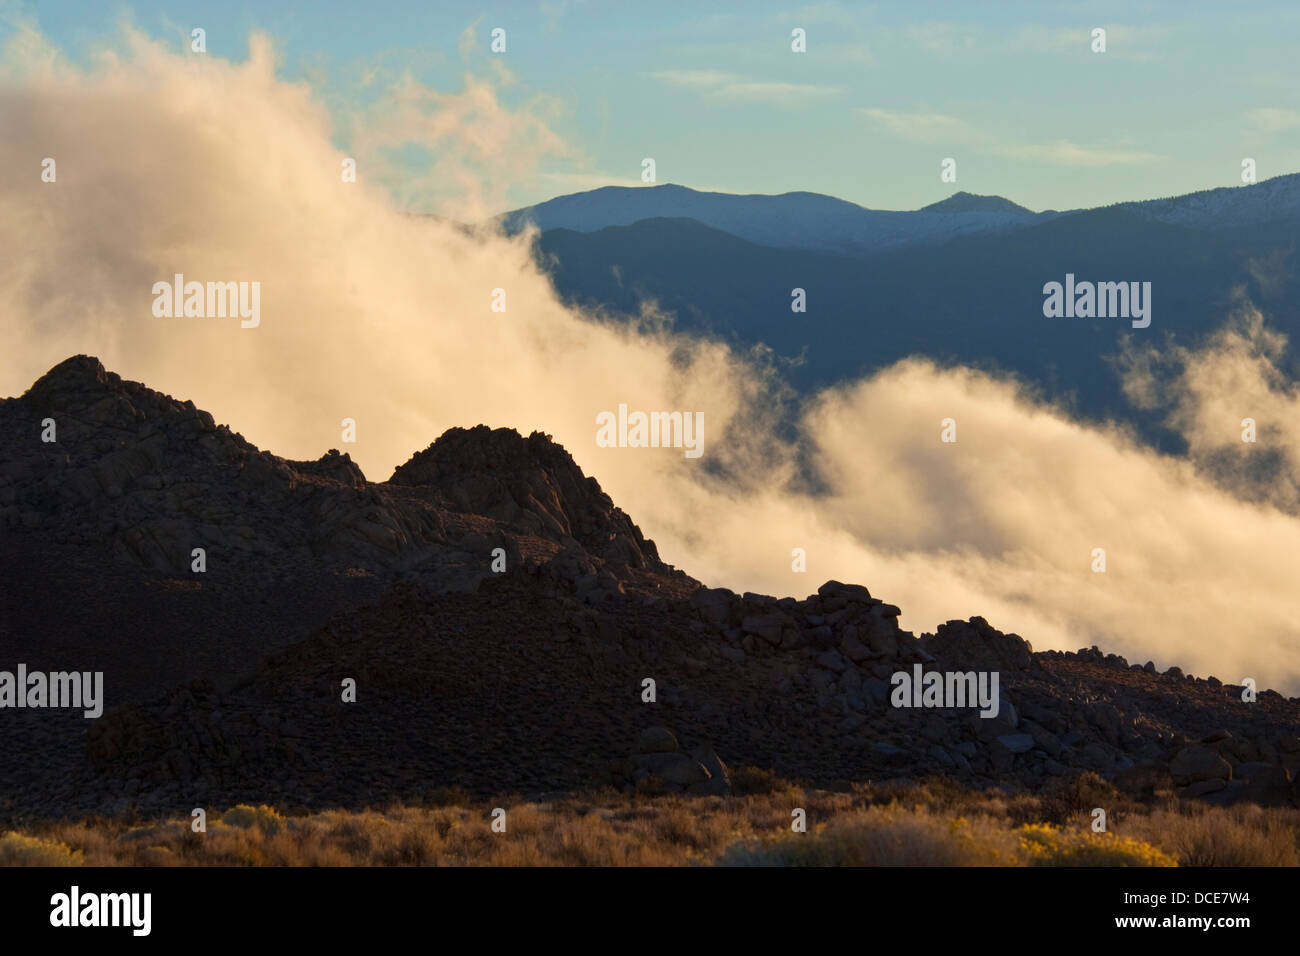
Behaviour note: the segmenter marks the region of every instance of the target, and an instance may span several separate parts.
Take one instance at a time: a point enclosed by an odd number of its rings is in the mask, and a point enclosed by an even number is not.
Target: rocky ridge
[[[1300,803],[1300,702],[1266,690],[1247,705],[1239,687],[1128,662],[1095,649],[1046,653],[974,616],[918,637],[898,627],[899,610],[858,585],[829,581],[803,600],[707,588],[661,561],[653,542],[547,436],[484,427],[451,430],[381,483],[369,482],[345,454],[299,463],[262,452],[200,410],[118,377],[83,355],[58,365],[21,398],[0,401],[0,571],[0,648],[32,667],[104,669],[112,709],[99,721],[40,711],[0,711],[0,814],[171,811],[207,801],[359,805],[456,785],[481,793],[567,789],[595,784],[725,794],[729,765],[763,767],[822,786],[863,779],[940,774],[977,787],[1031,788],[1089,769],[1137,792],[1171,789],[1192,800]],[[920,668],[1000,673],[998,717],[984,719],[971,709],[891,707],[891,675]],[[209,571],[190,571],[191,548],[208,549]],[[58,442],[38,441],[44,418],[57,421]],[[507,552],[507,572],[489,570],[496,547]],[[356,681],[356,703],[340,699],[344,679]]]

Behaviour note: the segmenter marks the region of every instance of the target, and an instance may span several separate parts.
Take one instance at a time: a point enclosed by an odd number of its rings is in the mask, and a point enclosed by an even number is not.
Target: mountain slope
[[[675,315],[679,328],[714,333],[743,347],[762,342],[793,363],[786,370],[787,379],[805,391],[869,373],[912,354],[1016,373],[1088,417],[1129,420],[1155,440],[1166,440],[1153,418],[1135,411],[1124,401],[1110,360],[1126,335],[1159,342],[1171,333],[1188,345],[1222,324],[1238,287],[1245,287],[1285,330],[1300,334],[1300,304],[1294,284],[1275,290],[1257,285],[1249,261],[1273,248],[1267,240],[1229,238],[1151,220],[1123,207],[1071,214],[1003,235],[958,238],[938,248],[900,249],[863,259],[760,246],[689,220],[656,219],[588,234],[556,229],[539,237],[539,254],[561,295],[576,304],[636,315],[641,299],[650,298]],[[1064,281],[1067,271],[1080,279],[1152,282],[1152,325],[1144,331],[1115,319],[1051,319],[1043,316],[1043,284]],[[806,290],[807,313],[790,311],[794,288]]]
[[[1274,177],[1254,184],[1205,190],[1179,196],[1118,204],[1118,208],[1130,210],[1150,220],[1218,232],[1225,232],[1264,227],[1283,222],[1294,224],[1300,220],[1300,172]]]

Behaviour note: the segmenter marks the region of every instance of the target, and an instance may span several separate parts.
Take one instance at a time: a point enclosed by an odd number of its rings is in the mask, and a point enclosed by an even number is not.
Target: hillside
[[[709,589],[662,561],[652,541],[547,436],[486,428],[452,429],[382,482],[371,482],[343,455],[296,463],[261,451],[199,409],[113,375],[94,359],[80,355],[56,366],[20,398],[0,401],[0,559],[5,575],[0,621],[6,668],[104,670],[107,702],[103,718],[36,709],[7,711],[0,727],[1,817],[187,811],[197,800],[357,807],[455,785],[476,793],[570,790],[594,784],[631,789],[648,777],[691,793],[726,793],[728,766],[759,767],[821,785],[938,773],[973,788],[1037,789],[1089,769],[1139,793],[1163,786],[1209,802],[1294,803],[1300,760],[1300,702],[1266,690],[1247,705],[1239,687],[1129,663],[1093,648],[1072,653],[1034,652],[1029,642],[974,616],[918,637],[897,627],[898,610],[859,585],[826,582],[802,599]],[[892,707],[892,675],[922,670],[998,672],[997,716],[961,709]],[[56,444],[37,440],[45,417],[59,423]],[[207,571],[191,571],[191,548],[206,548]],[[356,702],[342,700],[343,680],[356,681]],[[507,555],[504,573],[490,568],[497,547]],[[655,701],[643,700],[647,677],[655,682]]]

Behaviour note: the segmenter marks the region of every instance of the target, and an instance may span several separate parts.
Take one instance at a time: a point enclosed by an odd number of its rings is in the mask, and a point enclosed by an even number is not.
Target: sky
[[[1235,6],[1198,2],[980,3],[602,3],[584,0],[475,4],[452,2],[111,3],[100,0],[0,1],[0,45],[23,25],[34,28],[74,64],[88,66],[129,27],[168,47],[188,53],[192,28],[204,29],[209,56],[246,62],[252,33],[265,34],[275,53],[277,79],[307,85],[330,119],[336,147],[366,157],[362,165],[405,209],[473,218],[608,184],[641,185],[642,160],[655,159],[656,181],[734,193],[821,192],[879,209],[915,209],[960,190],[1001,195],[1035,210],[1079,208],[1240,184],[1242,159],[1254,158],[1259,179],[1300,170],[1300,5],[1281,1]],[[455,95],[490,126],[499,111],[502,138],[483,141],[483,163],[496,181],[471,204],[462,203],[464,179],[484,180],[483,170],[448,169],[435,159],[438,129],[411,132]],[[940,181],[941,162],[956,159],[957,183]],[[1106,52],[1092,51],[1094,28],[1106,29]],[[791,51],[794,29],[806,32],[806,53]],[[505,29],[505,52],[490,51],[495,28]]]

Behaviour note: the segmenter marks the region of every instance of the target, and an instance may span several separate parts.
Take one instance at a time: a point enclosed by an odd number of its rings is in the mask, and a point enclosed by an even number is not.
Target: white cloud
[[[979,43],[977,29],[967,24],[932,21],[908,27],[904,34],[909,44],[932,54],[944,56],[975,48]]]
[[[1035,54],[1050,56],[1104,56],[1110,59],[1140,62],[1154,62],[1162,57],[1162,47],[1172,30],[1163,24],[1132,25],[1097,22],[1085,19],[1075,26],[1062,27],[1028,24],[1017,27],[994,27],[978,22],[931,21],[906,27],[897,34],[903,45],[940,57],[968,54],[997,56]],[[1092,31],[1096,26],[1107,30],[1107,50],[1103,55],[1092,52]]]
[[[1054,163],[1058,165],[1080,167],[1098,167],[1141,164],[1159,161],[1161,157],[1157,154],[1144,151],[1104,149],[1080,146],[1064,138],[1050,143],[1032,144],[1002,143],[993,147],[992,152],[1012,158]]]
[[[1245,115],[1246,122],[1252,129],[1256,133],[1267,136],[1273,135],[1300,127],[1300,111],[1290,109],[1271,107],[1262,107],[1248,110]]]
[[[1166,424],[1187,440],[1189,456],[1201,472],[1237,494],[1300,515],[1300,388],[1282,369],[1289,343],[1286,335],[1268,327],[1261,311],[1244,302],[1230,321],[1197,350],[1173,345],[1163,352],[1151,347],[1127,351],[1120,360],[1125,391],[1136,406],[1164,410]],[[1255,443],[1243,441],[1243,421],[1253,419],[1257,434]],[[1273,270],[1285,268],[1278,262]]]
[[[939,113],[891,111],[879,108],[859,108],[858,112],[887,132],[902,140],[921,143],[941,143],[968,147],[988,154],[1075,167],[1097,167],[1155,162],[1160,156],[1144,151],[1124,150],[1084,147],[1064,139],[1048,143],[1019,143],[993,133],[985,126],[973,124],[959,118]]]
[[[649,74],[655,79],[672,85],[697,91],[707,96],[720,99],[738,99],[774,102],[784,104],[805,101],[810,98],[830,97],[841,94],[842,90],[836,87],[808,84],[757,80],[736,74],[713,70],[669,70]]]
[[[875,108],[860,108],[859,112],[893,135],[905,140],[929,143],[955,139],[969,135],[969,128],[964,121],[954,117],[935,113],[907,113]]]
[[[1096,21],[1085,20],[1073,27],[1046,27],[1039,25],[1026,25],[1011,33],[1004,43],[998,43],[996,36],[988,38],[1001,53],[1035,53],[1054,56],[1073,55],[1139,62],[1155,62],[1163,57],[1163,46],[1171,31],[1169,27],[1160,24],[1132,25],[1107,23],[1104,19]],[[1103,53],[1094,53],[1092,30],[1099,27],[1106,30],[1107,50]]]

